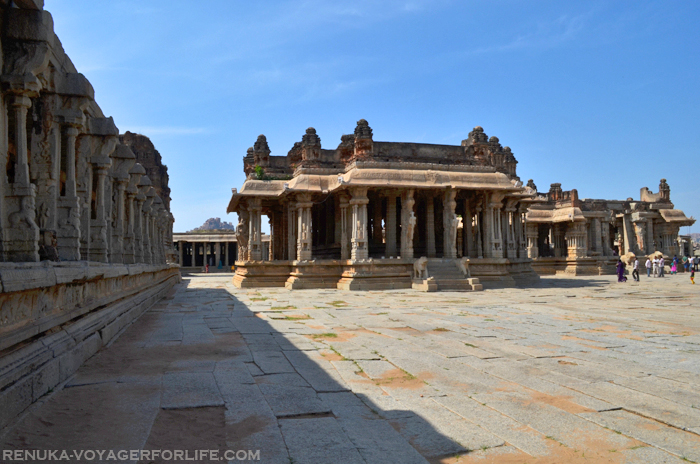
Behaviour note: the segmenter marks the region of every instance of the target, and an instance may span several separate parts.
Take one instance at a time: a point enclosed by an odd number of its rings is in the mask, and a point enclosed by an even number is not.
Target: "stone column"
[[[224,265],[225,268],[228,269],[230,265],[229,263],[230,261],[230,253],[229,251],[230,243],[231,242],[227,241],[223,243],[225,244],[225,249],[224,260],[225,260]]]
[[[593,243],[594,251],[600,253],[602,257],[604,254],[603,249],[602,232],[602,228],[600,219],[595,216],[592,220],[591,226],[593,227]]]
[[[125,212],[126,190],[128,179],[120,179],[117,181],[116,210],[116,221],[113,227],[111,262],[118,263],[123,263],[124,261],[123,256]]]
[[[216,241],[218,242],[215,242],[215,267],[219,268],[218,267],[221,260],[221,242]]]
[[[348,210],[349,200],[345,194],[342,194],[339,199],[340,209],[340,236],[341,256],[341,260],[348,260],[351,256],[351,246],[350,237],[353,234],[348,234],[349,228],[351,221]]]
[[[646,247],[647,227],[647,223],[646,219],[640,218],[634,222],[636,241],[637,247],[636,245],[635,253],[640,255],[645,253]]]
[[[184,247],[185,243],[184,241],[180,241],[178,242],[179,260],[178,264],[182,267],[184,266]]]
[[[463,256],[471,258],[475,256],[473,231],[472,224],[473,226],[473,215],[471,209],[470,199],[464,199],[464,207],[463,230],[464,235],[463,248]]]
[[[538,241],[539,229],[538,224],[534,223],[526,223],[525,226],[526,231],[527,247],[527,258],[534,259],[539,257]]]
[[[62,260],[71,261],[76,261],[81,259],[80,248],[80,203],[77,194],[76,161],[76,139],[79,133],[79,129],[71,125],[66,128],[66,174],[65,195],[57,200],[57,206],[60,214],[59,219],[57,235],[57,243],[59,256]]]
[[[501,202],[501,196],[494,193],[491,196],[491,200],[487,205],[485,213],[486,219],[485,224],[486,228],[485,233],[488,241],[486,245],[489,253],[486,257],[497,258],[504,258],[501,231],[502,230],[500,209],[502,205]]]
[[[396,217],[396,194],[391,191],[387,197],[386,226],[386,232],[385,236],[386,242],[385,255],[388,257],[395,257],[397,256]]]
[[[586,231],[584,222],[574,222],[568,224],[567,230],[565,236],[567,248],[567,256],[570,258],[576,258],[585,257],[587,248],[586,239]]]
[[[610,256],[611,254],[609,234],[610,226],[609,221],[604,219],[600,224],[601,228],[601,240],[602,244],[601,251],[603,256]]]
[[[526,206],[521,205],[518,211],[519,213],[518,229],[519,243],[519,258],[523,259],[528,258],[527,242],[526,237],[525,230],[526,226],[525,219],[527,210]]]
[[[485,255],[484,250],[484,229],[483,218],[485,214],[481,205],[483,201],[477,204],[475,211],[476,211],[475,217],[476,223],[476,254],[479,259],[484,258]]]
[[[434,212],[434,203],[432,193],[428,193],[426,200],[426,251],[427,257],[432,258],[436,257],[435,231]]]
[[[31,104],[30,98],[21,95],[14,97],[13,105],[15,112],[15,139],[16,155],[14,179],[7,179],[13,183],[11,187],[12,207],[11,212],[8,217],[7,230],[3,232],[5,237],[4,252],[7,261],[21,261],[34,262],[39,261],[39,228],[36,222],[36,186],[31,184],[29,172],[26,119],[27,119],[27,111]]]
[[[506,217],[507,225],[506,223],[507,235],[507,258],[512,259],[517,258],[517,251],[515,236],[516,238],[515,232],[516,210],[513,206],[506,209]]]
[[[312,229],[313,225],[312,220],[312,211],[313,203],[311,199],[311,195],[307,193],[297,194],[297,221],[298,225],[297,234],[297,260],[302,261],[312,260]]]
[[[110,165],[105,162],[101,163],[93,162],[93,164],[96,168],[93,175],[97,175],[96,192],[96,219],[91,220],[90,235],[90,260],[101,262],[108,262],[107,221],[105,207],[106,181]]]
[[[652,218],[649,218],[647,222],[647,227],[646,250],[646,254],[650,254],[655,251],[654,246],[654,222]]]
[[[287,224],[287,260],[293,261],[297,259],[297,253],[296,234],[295,232],[298,226],[297,222],[296,205],[294,201],[290,201],[287,206],[287,213],[288,217]]]
[[[443,208],[443,258],[452,259],[457,259],[456,239],[458,220],[455,213],[456,205],[455,197],[457,193],[455,189],[449,188],[444,191]]]
[[[382,245],[383,240],[382,227],[382,198],[377,192],[376,197],[373,201],[372,239],[374,243],[378,246]]]
[[[412,260],[414,256],[414,251],[413,246],[415,229],[417,221],[414,211],[415,202],[413,189],[407,189],[402,194],[402,198],[401,239],[401,258],[407,260]]]
[[[146,199],[143,206],[142,229],[142,236],[143,258],[144,263],[149,264],[153,264],[152,243],[152,221],[151,219],[152,205],[155,194],[153,188],[149,187],[146,193]]]
[[[260,198],[255,198],[249,201],[249,212],[250,216],[249,223],[249,236],[250,258],[251,261],[259,261],[263,259],[261,229],[261,221],[262,203]]]
[[[357,187],[350,190],[352,197],[350,201],[352,208],[352,219],[351,260],[363,260],[368,259],[367,220],[367,205],[369,201],[367,197],[367,188],[361,187]]]

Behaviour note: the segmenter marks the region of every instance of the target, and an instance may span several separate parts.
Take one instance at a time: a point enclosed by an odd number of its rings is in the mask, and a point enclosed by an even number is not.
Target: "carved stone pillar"
[[[226,241],[227,242],[224,242],[225,249],[224,258],[224,268],[228,269],[230,261],[229,250],[230,242]]]
[[[36,222],[36,186],[30,183],[26,123],[28,109],[31,105],[31,100],[25,96],[15,96],[12,104],[15,111],[15,140],[16,158],[14,168],[14,179],[7,179],[12,182],[10,199],[6,203],[11,212],[8,217],[8,226],[4,233],[4,242],[3,247],[5,258],[9,261],[23,261],[34,262],[39,261],[39,228]]]
[[[534,223],[525,223],[525,227],[527,244],[527,258],[534,259],[539,257],[538,241],[539,229],[538,224]]]
[[[443,207],[443,257],[449,259],[456,259],[457,255],[456,242],[457,242],[456,237],[458,225],[458,219],[455,213],[456,205],[455,197],[457,193],[455,189],[449,188],[444,192]]]
[[[95,207],[96,213],[94,219],[91,219],[90,232],[90,248],[89,252],[91,261],[108,262],[108,248],[107,225],[107,220],[105,212],[105,195],[106,181],[110,164],[93,162],[95,169],[93,175],[97,177],[95,196]]]
[[[219,268],[218,267],[221,260],[221,242],[216,242],[214,243],[215,249],[215,267]]]
[[[367,205],[369,201],[367,197],[367,188],[357,187],[350,190],[352,196],[350,203],[352,210],[352,219],[351,260],[363,260],[368,259],[367,220]]]
[[[475,216],[476,228],[476,253],[478,258],[484,258],[485,255],[484,250],[484,229],[483,218],[485,214],[481,205],[483,202],[482,200],[477,206],[475,210],[476,212]]]
[[[644,254],[646,249],[647,225],[646,219],[640,219],[634,221],[634,225],[636,240],[636,245],[635,254]]]
[[[502,235],[502,229],[501,212],[502,202],[501,204],[502,195],[494,193],[491,196],[491,200],[487,205],[485,213],[486,219],[485,224],[486,228],[485,233],[488,239],[487,246],[489,254],[485,257],[496,258],[504,258]]]
[[[388,257],[395,257],[397,256],[396,215],[396,194],[391,191],[387,197],[386,222],[386,227],[385,242],[386,240],[385,255]]]
[[[432,193],[428,193],[426,200],[426,253],[428,258],[434,258],[436,255],[435,230],[434,209],[434,202]]]
[[[587,248],[586,239],[586,231],[584,222],[572,222],[574,223],[569,223],[566,232],[565,237],[567,249],[567,256],[570,258],[576,258],[585,257]]]
[[[401,258],[408,260],[413,259],[414,253],[413,245],[415,229],[417,221],[414,211],[415,202],[413,189],[409,189],[402,192],[401,208],[402,206],[401,231]]]
[[[561,257],[565,256],[564,236],[563,225],[559,223],[557,223],[552,226],[553,243],[554,249],[554,257]]]
[[[349,200],[346,194],[342,194],[339,199],[340,211],[340,236],[341,256],[341,260],[347,260],[351,258],[351,244],[350,237],[352,236],[352,232],[349,233],[349,227],[352,222],[349,211]]]
[[[475,251],[474,243],[473,220],[473,216],[470,199],[464,199],[464,206],[463,229],[464,238],[463,241],[463,256],[472,258],[476,256]]]
[[[250,217],[249,219],[250,261],[260,261],[263,257],[261,230],[261,222],[262,204],[261,199],[255,198],[249,201],[249,211]]]
[[[151,238],[152,222],[151,218],[152,206],[155,194],[153,188],[149,186],[146,192],[142,213],[143,214],[142,221],[142,236],[143,258],[144,263],[149,264],[153,264],[152,243]]]
[[[372,239],[373,243],[377,246],[381,246],[383,241],[382,224],[382,198],[378,192],[373,200],[372,209],[373,214],[372,227]]]
[[[178,251],[179,259],[178,264],[182,267],[184,267],[184,247],[185,243],[184,241],[180,241],[179,243],[178,241]]]
[[[287,226],[287,259],[291,261],[296,260],[297,258],[296,230],[298,226],[296,207],[296,202],[290,201],[287,206],[287,213],[288,217]]]
[[[507,258],[512,259],[517,258],[518,250],[516,244],[516,235],[515,231],[516,227],[516,221],[519,219],[516,215],[516,210],[514,207],[510,207],[505,210],[507,225],[506,223],[507,235],[506,239],[507,241]]]
[[[601,250],[603,256],[611,256],[610,241],[609,233],[610,229],[610,224],[606,218],[600,223],[601,231],[601,239],[602,243]]]
[[[302,261],[312,260],[312,211],[313,203],[311,200],[311,195],[306,193],[297,194],[297,221],[298,225],[297,236],[297,260]]]
[[[646,249],[645,253],[650,254],[655,251],[654,246],[654,223],[653,219],[649,218],[647,222],[647,228]]]
[[[77,194],[76,161],[76,139],[79,133],[78,127],[68,126],[65,131],[66,135],[66,166],[65,195],[60,197],[57,202],[58,216],[57,244],[59,256],[62,260],[72,261],[81,260],[80,245],[80,203]]]

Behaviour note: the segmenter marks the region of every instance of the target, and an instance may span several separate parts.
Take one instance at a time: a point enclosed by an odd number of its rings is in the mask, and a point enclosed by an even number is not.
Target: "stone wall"
[[[166,209],[170,212],[170,194],[168,168],[163,164],[161,155],[148,137],[128,131],[126,133],[119,136],[119,142],[131,148],[136,158],[136,162],[140,163],[146,171],[146,174],[151,180],[156,193],[162,200]]]
[[[174,258],[167,172],[157,153],[148,140],[151,155],[143,166],[128,143],[120,142],[119,132],[111,117],[106,117],[94,99],[94,89],[68,58],[53,30],[53,21],[40,0],[0,1],[0,233],[0,429],[40,397],[71,377],[80,365],[165,294],[180,279],[179,266],[169,264]],[[139,151],[144,143],[135,144]]]

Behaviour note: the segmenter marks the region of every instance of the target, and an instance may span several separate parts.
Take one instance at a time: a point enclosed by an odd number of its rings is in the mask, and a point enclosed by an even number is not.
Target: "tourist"
[[[633,266],[633,272],[632,274],[635,281],[639,282],[639,271],[638,267],[639,267],[638,259],[635,257],[634,263]]]
[[[695,284],[694,280],[695,270],[694,268],[691,268],[690,273],[690,279],[692,284]]]
[[[652,265],[651,261],[648,256],[645,265],[647,273],[647,277],[650,277],[651,275],[651,271]]]
[[[686,254],[682,259],[685,272],[688,272],[689,270],[688,256]]]
[[[665,277],[665,261],[663,256],[662,255],[659,259],[659,277]]]
[[[694,256],[690,256],[689,259],[689,268],[695,270],[695,263],[696,259]]]
[[[654,278],[658,277],[659,271],[659,259],[655,257],[652,262],[653,264],[653,276]]]
[[[627,279],[624,275],[625,270],[625,266],[623,262],[619,259],[617,265],[617,270],[618,282],[625,282],[628,280]]]
[[[207,263],[205,267],[205,273],[209,273],[209,264]]]
[[[671,268],[671,274],[676,274],[677,272],[677,267],[679,263],[679,261],[676,255],[674,255]]]

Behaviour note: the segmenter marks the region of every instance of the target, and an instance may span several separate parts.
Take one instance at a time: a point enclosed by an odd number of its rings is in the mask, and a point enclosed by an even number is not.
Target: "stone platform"
[[[74,374],[83,362],[112,340],[115,336],[157,301],[164,297],[180,279],[179,265],[125,265],[78,262],[54,263],[46,261],[41,263],[0,263],[0,280],[2,287],[0,294],[0,427],[5,425],[31,404]]]
[[[259,462],[272,463],[524,463],[679,463],[700,460],[700,412],[697,408],[700,374],[700,314],[697,310],[698,287],[681,275],[619,284],[610,276],[568,278],[546,277],[527,288],[465,293],[448,292],[427,294],[410,290],[346,293],[328,290],[238,289],[223,275],[187,276],[174,293],[156,305],[58,387],[0,433],[0,449],[161,449],[260,450]]]

